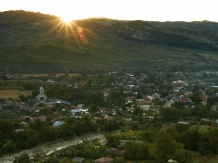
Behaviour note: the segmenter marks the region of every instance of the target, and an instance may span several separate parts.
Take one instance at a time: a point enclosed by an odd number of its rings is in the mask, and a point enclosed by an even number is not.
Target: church
[[[46,102],[47,98],[48,97],[44,94],[44,90],[43,87],[40,87],[39,92],[40,90],[40,94],[36,96],[36,100],[40,103],[42,103]]]

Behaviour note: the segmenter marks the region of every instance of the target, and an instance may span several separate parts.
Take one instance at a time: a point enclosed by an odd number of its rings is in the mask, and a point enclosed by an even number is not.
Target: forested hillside
[[[69,25],[63,23],[58,17],[37,13],[21,11],[9,11],[5,12],[0,12],[0,59],[1,61],[0,68],[3,72],[7,66],[10,72],[19,73],[28,73],[67,72],[90,71],[94,70],[109,71],[120,71],[124,70],[133,71],[172,71],[193,71],[201,69],[211,69],[215,70],[218,68],[216,64],[218,51],[217,40],[217,23],[204,21],[200,22],[157,22],[135,21],[122,21],[107,19],[89,19],[74,21]]]

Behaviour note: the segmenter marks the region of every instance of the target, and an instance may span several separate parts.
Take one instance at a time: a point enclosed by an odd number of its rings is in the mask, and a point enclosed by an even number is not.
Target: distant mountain
[[[50,72],[107,71],[137,71],[141,72],[148,71],[191,71],[208,69],[218,70],[217,62],[218,56],[218,23],[205,21],[201,22],[164,22],[130,21],[125,21],[113,20],[105,18],[97,18],[74,21],[71,26],[64,25],[58,17],[39,13],[20,11],[9,11],[5,12],[0,12],[0,68],[3,72],[7,66],[11,72],[20,73],[46,73]]]

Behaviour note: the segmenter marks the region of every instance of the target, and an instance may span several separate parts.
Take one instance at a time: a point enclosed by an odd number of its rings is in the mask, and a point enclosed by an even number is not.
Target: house
[[[53,127],[58,127],[65,123],[66,122],[59,121],[55,121],[55,124],[54,122]]]
[[[184,103],[188,102],[192,102],[192,100],[188,98],[184,97],[182,98],[178,101]]]
[[[107,92],[103,92],[103,96],[106,97],[110,96],[109,95],[109,93]]]
[[[127,103],[129,103],[133,102],[134,99],[135,101],[136,97],[137,96],[127,96],[125,99]]]
[[[73,162],[80,163],[84,161],[85,159],[81,157],[75,157],[73,160]]]
[[[141,98],[144,99],[146,101],[152,101],[154,98],[151,96],[145,96]]]
[[[204,95],[203,94],[200,98],[202,99],[203,103],[207,103],[208,96]]]
[[[184,105],[186,107],[194,107],[195,105],[195,103],[193,102],[185,102]]]
[[[71,115],[75,117],[75,116],[79,116],[77,117],[80,118],[82,117],[77,115],[81,113],[81,110],[79,109],[72,109],[71,111]]]
[[[172,159],[169,159],[167,163],[177,163],[177,161]]]
[[[49,84],[54,84],[56,82],[51,79],[49,79],[45,82]]]
[[[83,87],[87,85],[87,82],[85,81],[81,81],[78,83],[79,87]]]
[[[24,131],[24,129],[15,129],[14,132],[20,132]]]
[[[160,94],[156,93],[152,94],[152,96],[153,100],[155,98],[160,98],[162,96]]]
[[[95,161],[95,163],[111,163],[115,160],[113,158],[109,157],[105,156],[107,157],[102,157],[93,161]]]
[[[41,115],[37,117],[33,117],[33,120],[35,121],[39,120],[38,121],[46,122],[46,117],[43,115]]]
[[[55,119],[61,118],[61,114],[59,112],[55,112],[49,116],[52,118],[57,118]]]
[[[57,73],[51,73],[47,75],[50,77],[59,77],[59,74]]]
[[[28,123],[27,123],[23,121],[23,122],[20,123],[20,126],[24,126],[22,127],[28,126]]]
[[[77,106],[81,108],[85,107],[84,106],[84,104],[78,104]]]
[[[152,102],[150,102],[143,100],[145,101],[142,101],[137,103],[137,108],[138,106],[141,110],[146,111],[150,110],[152,105]]]
[[[121,156],[124,155],[125,151],[124,150],[120,150],[115,148],[109,148],[108,152],[109,154]]]
[[[163,107],[166,108],[172,107],[171,106],[174,102],[174,100],[167,100]]]
[[[12,78],[13,76],[11,73],[7,73],[5,76],[8,78]]]
[[[182,124],[187,125],[189,124],[189,122],[179,121],[178,124]]]
[[[134,112],[135,108],[133,107],[129,108],[128,111],[132,114]]]
[[[108,121],[111,121],[115,118],[112,116],[104,116],[104,119]]]
[[[201,96],[201,95],[205,95],[205,91],[204,91],[200,89],[195,92],[195,93]]]
[[[126,123],[132,123],[132,118],[130,117],[125,117],[127,118],[122,118],[122,120]]]

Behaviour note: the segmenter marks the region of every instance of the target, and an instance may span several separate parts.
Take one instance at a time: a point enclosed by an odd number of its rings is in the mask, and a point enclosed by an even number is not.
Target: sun
[[[66,24],[70,24],[72,22],[72,18],[68,15],[64,15],[60,16],[61,21]]]

